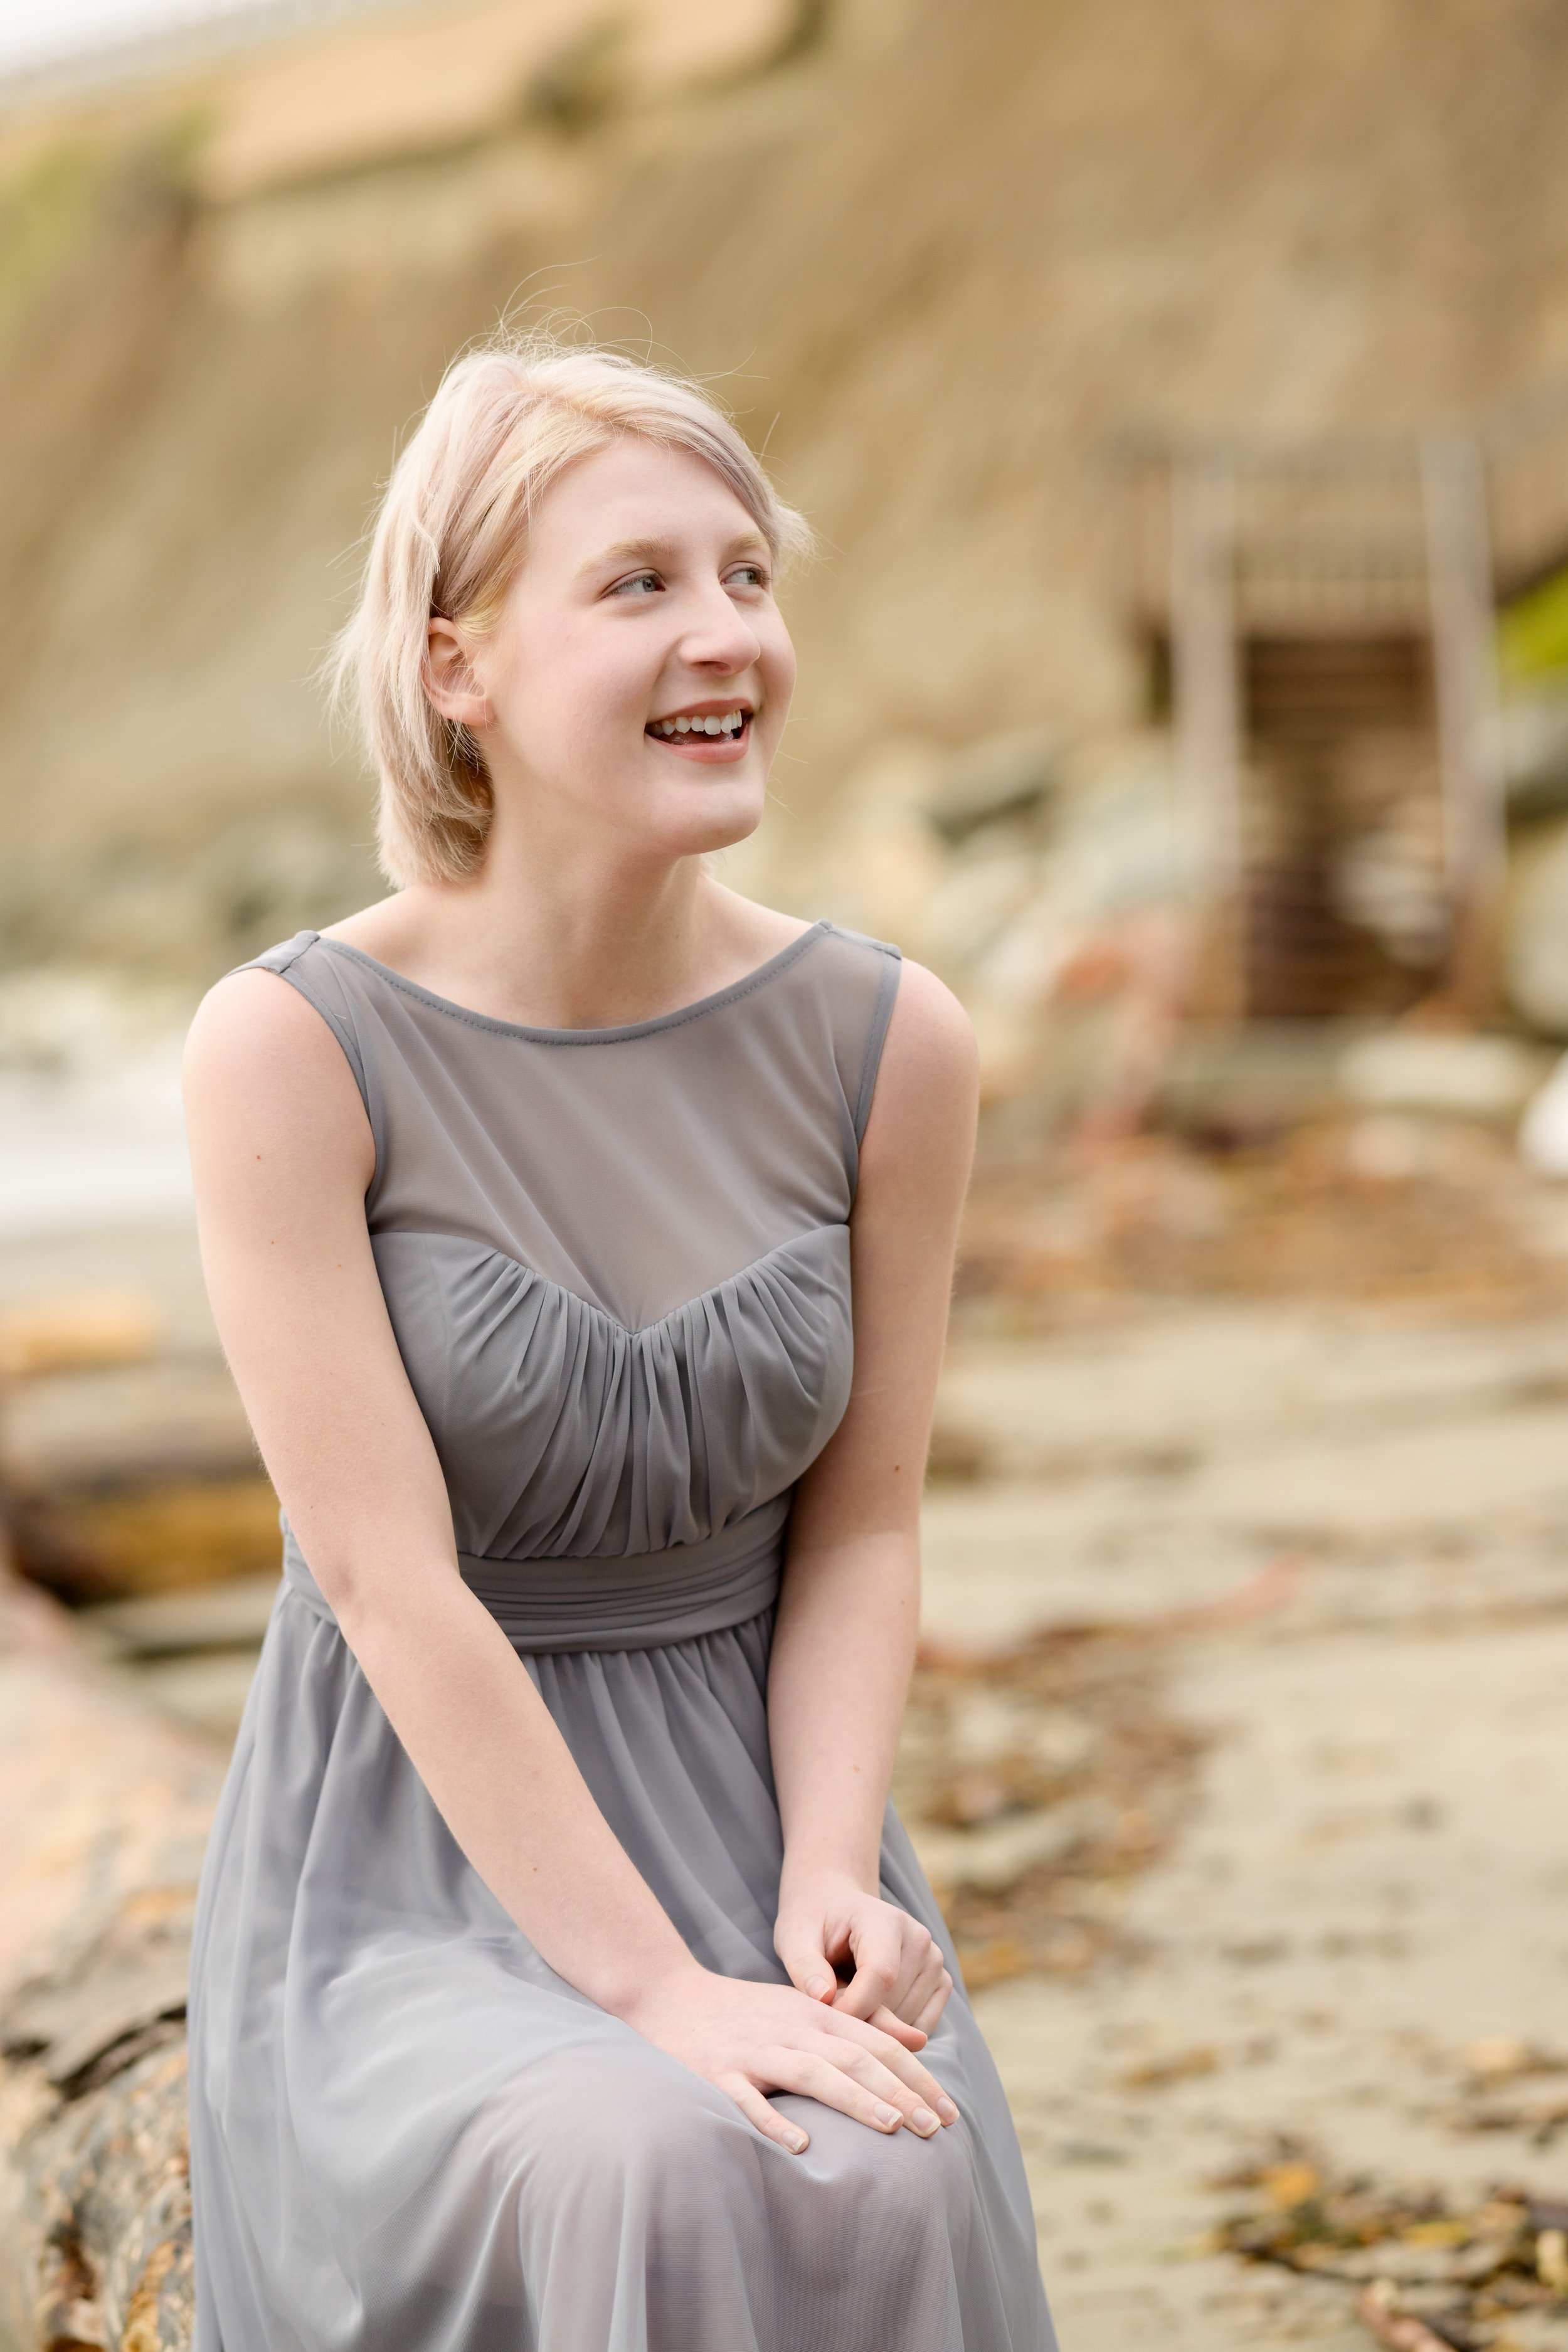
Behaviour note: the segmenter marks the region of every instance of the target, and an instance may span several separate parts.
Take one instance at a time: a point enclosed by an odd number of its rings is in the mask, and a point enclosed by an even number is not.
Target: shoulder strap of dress
[[[868,1030],[861,1078],[855,1111],[856,1143],[862,1142],[871,1107],[879,1063],[897,994],[901,969],[901,952],[896,945],[879,941],[868,942],[879,951],[881,962],[877,996]]]
[[[319,933],[307,929],[299,932],[287,941],[274,945],[235,969],[245,970],[263,968],[285,977],[294,962],[321,938]]]
[[[271,947],[236,970],[265,969],[279,976],[307,1000],[331,1030],[343,1052],[374,1127],[375,1119],[361,1038],[352,1016],[352,1006],[331,960],[323,955],[312,956],[310,951],[320,945],[321,934],[304,929],[289,940]]]
[[[901,967],[901,950],[894,945],[828,922],[822,927],[840,940],[877,959],[876,990],[865,1032],[858,1081],[852,1108],[853,1132],[857,1148],[863,1139],[871,1108],[879,1063],[898,990]]]

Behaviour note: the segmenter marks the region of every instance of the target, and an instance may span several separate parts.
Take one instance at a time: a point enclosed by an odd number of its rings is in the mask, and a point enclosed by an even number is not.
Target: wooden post
[[[1172,488],[1171,614],[1177,757],[1198,866],[1200,908],[1197,974],[1202,1010],[1231,1018],[1244,1011],[1242,957],[1241,701],[1234,604],[1235,483],[1231,462],[1222,456],[1203,453],[1174,460]]]
[[[1431,436],[1422,446],[1421,461],[1445,820],[1445,851],[1450,919],[1447,990],[1457,1008],[1473,1019],[1489,1011],[1496,994],[1495,936],[1505,853],[1505,822],[1500,782],[1489,730],[1497,704],[1494,604],[1489,522],[1482,455],[1472,435]]]

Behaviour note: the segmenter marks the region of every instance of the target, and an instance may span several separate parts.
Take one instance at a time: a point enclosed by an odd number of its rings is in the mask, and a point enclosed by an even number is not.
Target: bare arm
[[[363,1206],[374,1155],[368,1123],[344,1057],[325,1024],[296,992],[267,973],[245,973],[224,982],[200,1012],[187,1049],[187,1111],[205,1272],[219,1331],[265,1461],[319,1583],[373,1688],[470,1862],[548,1959],[605,2007],[619,2010],[645,1975],[685,1961],[685,1947],[599,1813],[550,1716],[500,1629],[459,1579],[448,1503],[434,1446],[404,1371],[376,1276]]]
[[[805,2139],[766,2104],[765,2088],[802,2089],[886,2129],[912,2119],[936,2088],[898,2043],[862,2026],[848,2039],[811,2039],[820,2015],[786,1989],[733,1985],[700,1968],[602,1817],[548,1711],[500,1627],[461,1581],[441,1467],[397,1352],[370,1247],[363,1202],[374,1155],[364,1111],[340,1047],[312,1008],[275,976],[254,971],[222,982],[197,1013],[186,1055],[187,1113],[205,1269],[220,1334],[268,1467],[340,1628],[432,1798],[476,1870],[552,1967],[577,1988],[718,2082],[770,2136],[791,2147]]]
[[[865,1138],[851,1229],[856,1370],[851,1402],[840,1428],[799,1487],[770,1675],[770,1731],[786,1847],[776,1944],[794,1981],[809,1993],[887,2025],[896,2017],[929,2031],[952,1987],[926,1930],[879,1899],[879,1862],[884,1811],[918,1631],[920,1499],[940,1358],[946,1328],[959,1214],[973,1151],[978,1060],[970,1024],[946,989],[919,967],[905,968]],[[840,1994],[830,1964],[853,1961],[856,1975]]]

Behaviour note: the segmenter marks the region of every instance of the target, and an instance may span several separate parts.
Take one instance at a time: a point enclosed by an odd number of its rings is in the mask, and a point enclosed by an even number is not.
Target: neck
[[[430,949],[464,984],[454,992],[460,1001],[530,1025],[566,1028],[614,1026],[645,1018],[685,1002],[703,959],[707,893],[712,888],[695,856],[652,866],[599,855],[563,858],[555,845],[546,858],[504,835],[489,845],[484,867],[468,883],[423,887],[418,916]]]
[[[607,830],[524,825],[502,805],[489,836],[482,869],[467,882],[417,884],[336,926],[333,933],[436,993],[489,1017],[545,1029],[610,1029],[653,1018],[717,992],[757,968],[810,926],[738,896],[708,875],[700,852],[658,857],[637,852]]]

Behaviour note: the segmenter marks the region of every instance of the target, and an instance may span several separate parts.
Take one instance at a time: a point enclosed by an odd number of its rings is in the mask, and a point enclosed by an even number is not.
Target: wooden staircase
[[[1124,446],[1124,574],[1131,612],[1172,678],[1179,751],[1219,955],[1215,987],[1230,1010],[1258,1016],[1317,1018],[1394,1011],[1436,992],[1479,1012],[1489,995],[1489,937],[1502,857],[1504,812],[1489,753],[1496,604],[1568,563],[1568,383],[1454,434],[1285,446],[1240,441]]]

